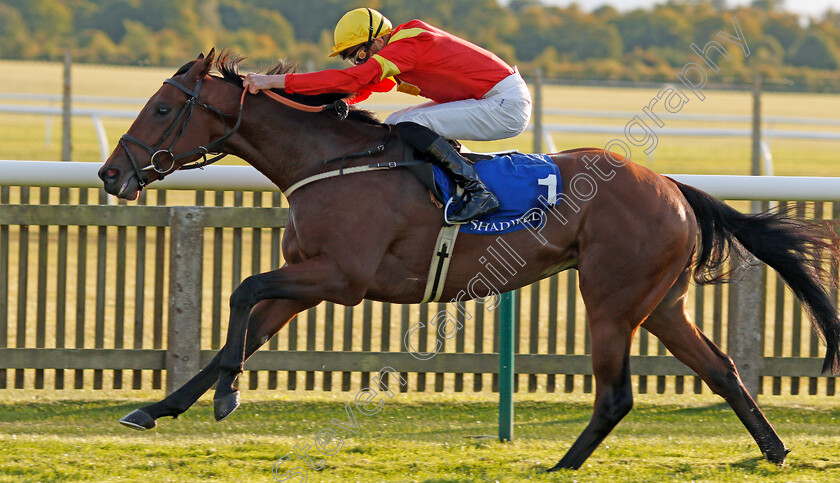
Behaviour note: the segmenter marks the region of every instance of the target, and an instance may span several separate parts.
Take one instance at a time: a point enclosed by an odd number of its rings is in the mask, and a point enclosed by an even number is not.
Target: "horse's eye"
[[[155,113],[158,116],[163,117],[167,115],[170,111],[169,107],[167,106],[158,106]]]

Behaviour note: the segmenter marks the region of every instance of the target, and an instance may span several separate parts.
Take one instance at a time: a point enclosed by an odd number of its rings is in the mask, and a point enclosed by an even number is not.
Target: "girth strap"
[[[308,177],[295,183],[284,191],[283,192],[287,199],[291,196],[292,193],[302,187],[317,181],[347,174],[351,174],[379,170],[390,169],[390,166],[360,166],[358,167],[354,167],[334,170]]]
[[[451,225],[446,222],[439,232],[435,247],[431,261],[424,297],[421,303],[435,301],[439,301],[443,291],[452,257],[457,236],[461,226],[460,224]],[[455,193],[456,197],[462,197],[464,189],[458,186]],[[445,208],[444,209],[444,219],[445,217]]]
[[[421,303],[439,301],[443,291],[456,240],[461,225],[444,225],[439,232],[432,258],[426,285],[425,293]]]
[[[420,164],[423,162],[418,161],[416,162],[395,162],[371,164],[370,165],[346,168],[342,168],[322,173],[305,178],[295,183],[282,192],[288,200],[292,193],[304,186],[314,182],[339,176],[350,174],[391,169],[399,167],[403,167],[412,166],[416,164]]]

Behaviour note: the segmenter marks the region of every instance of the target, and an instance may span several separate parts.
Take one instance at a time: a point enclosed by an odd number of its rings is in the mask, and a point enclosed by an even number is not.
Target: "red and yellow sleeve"
[[[347,100],[348,104],[355,104],[366,100],[374,92],[389,92],[397,83],[391,78],[387,78],[382,81],[367,88],[363,88],[354,94],[351,98]]]
[[[342,69],[325,70],[316,72],[287,74],[285,80],[285,90],[290,93],[295,93],[307,95],[314,95],[340,92],[355,93],[359,92],[366,88],[370,89],[382,81],[380,64],[373,62],[367,62],[360,65]]]

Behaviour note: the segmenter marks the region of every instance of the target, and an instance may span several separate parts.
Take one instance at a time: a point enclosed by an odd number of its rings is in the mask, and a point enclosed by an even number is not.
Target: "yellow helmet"
[[[387,34],[392,31],[392,25],[390,21],[379,12],[373,9],[367,8],[358,8],[347,13],[340,19],[335,28],[334,35],[334,45],[330,57],[338,55],[343,51],[349,48],[366,42],[370,43],[376,38]]]

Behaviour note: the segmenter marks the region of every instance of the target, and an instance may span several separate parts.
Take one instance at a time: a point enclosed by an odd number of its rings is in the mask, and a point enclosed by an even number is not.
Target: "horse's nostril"
[[[116,180],[120,174],[120,170],[115,168],[109,168],[107,169],[99,169],[98,175],[103,181],[107,182]]]

